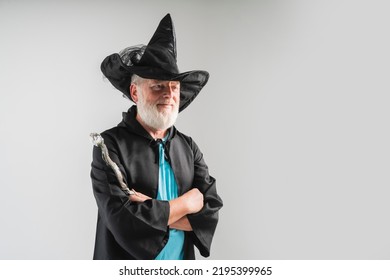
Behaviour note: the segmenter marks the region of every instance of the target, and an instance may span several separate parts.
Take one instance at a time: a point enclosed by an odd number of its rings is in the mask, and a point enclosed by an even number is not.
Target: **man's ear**
[[[136,85],[135,84],[131,84],[130,87],[130,95],[132,100],[136,103],[138,102],[138,89]]]

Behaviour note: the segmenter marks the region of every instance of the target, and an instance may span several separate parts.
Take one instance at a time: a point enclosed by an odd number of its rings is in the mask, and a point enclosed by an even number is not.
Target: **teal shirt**
[[[174,174],[169,162],[167,162],[164,156],[164,147],[161,142],[159,145],[159,181],[157,199],[160,200],[165,200],[169,201],[178,197],[178,189]],[[180,230],[170,229],[169,232],[169,238],[167,243],[163,249],[156,258],[156,260],[178,260],[184,258],[184,232]],[[164,142],[167,139],[163,139]]]

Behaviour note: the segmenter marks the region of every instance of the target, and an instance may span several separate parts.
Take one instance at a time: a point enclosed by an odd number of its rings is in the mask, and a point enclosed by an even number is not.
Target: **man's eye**
[[[163,89],[164,87],[164,86],[160,84],[155,84],[157,85],[153,85],[152,88],[153,90],[158,91]]]

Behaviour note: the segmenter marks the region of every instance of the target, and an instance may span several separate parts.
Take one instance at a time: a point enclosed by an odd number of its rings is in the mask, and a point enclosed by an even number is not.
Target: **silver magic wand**
[[[133,190],[130,190],[124,181],[123,176],[117,164],[110,158],[107,147],[104,143],[104,139],[103,138],[100,134],[96,133],[91,133],[90,136],[92,143],[97,147],[101,147],[102,157],[106,164],[111,167],[111,168],[114,172],[122,190],[127,196],[134,195],[137,193]]]

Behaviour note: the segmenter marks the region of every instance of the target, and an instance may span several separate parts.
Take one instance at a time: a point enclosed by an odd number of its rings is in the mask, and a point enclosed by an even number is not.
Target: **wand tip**
[[[103,138],[102,137],[99,133],[90,133],[90,138],[92,142],[95,146],[99,146],[103,144],[104,142]]]

